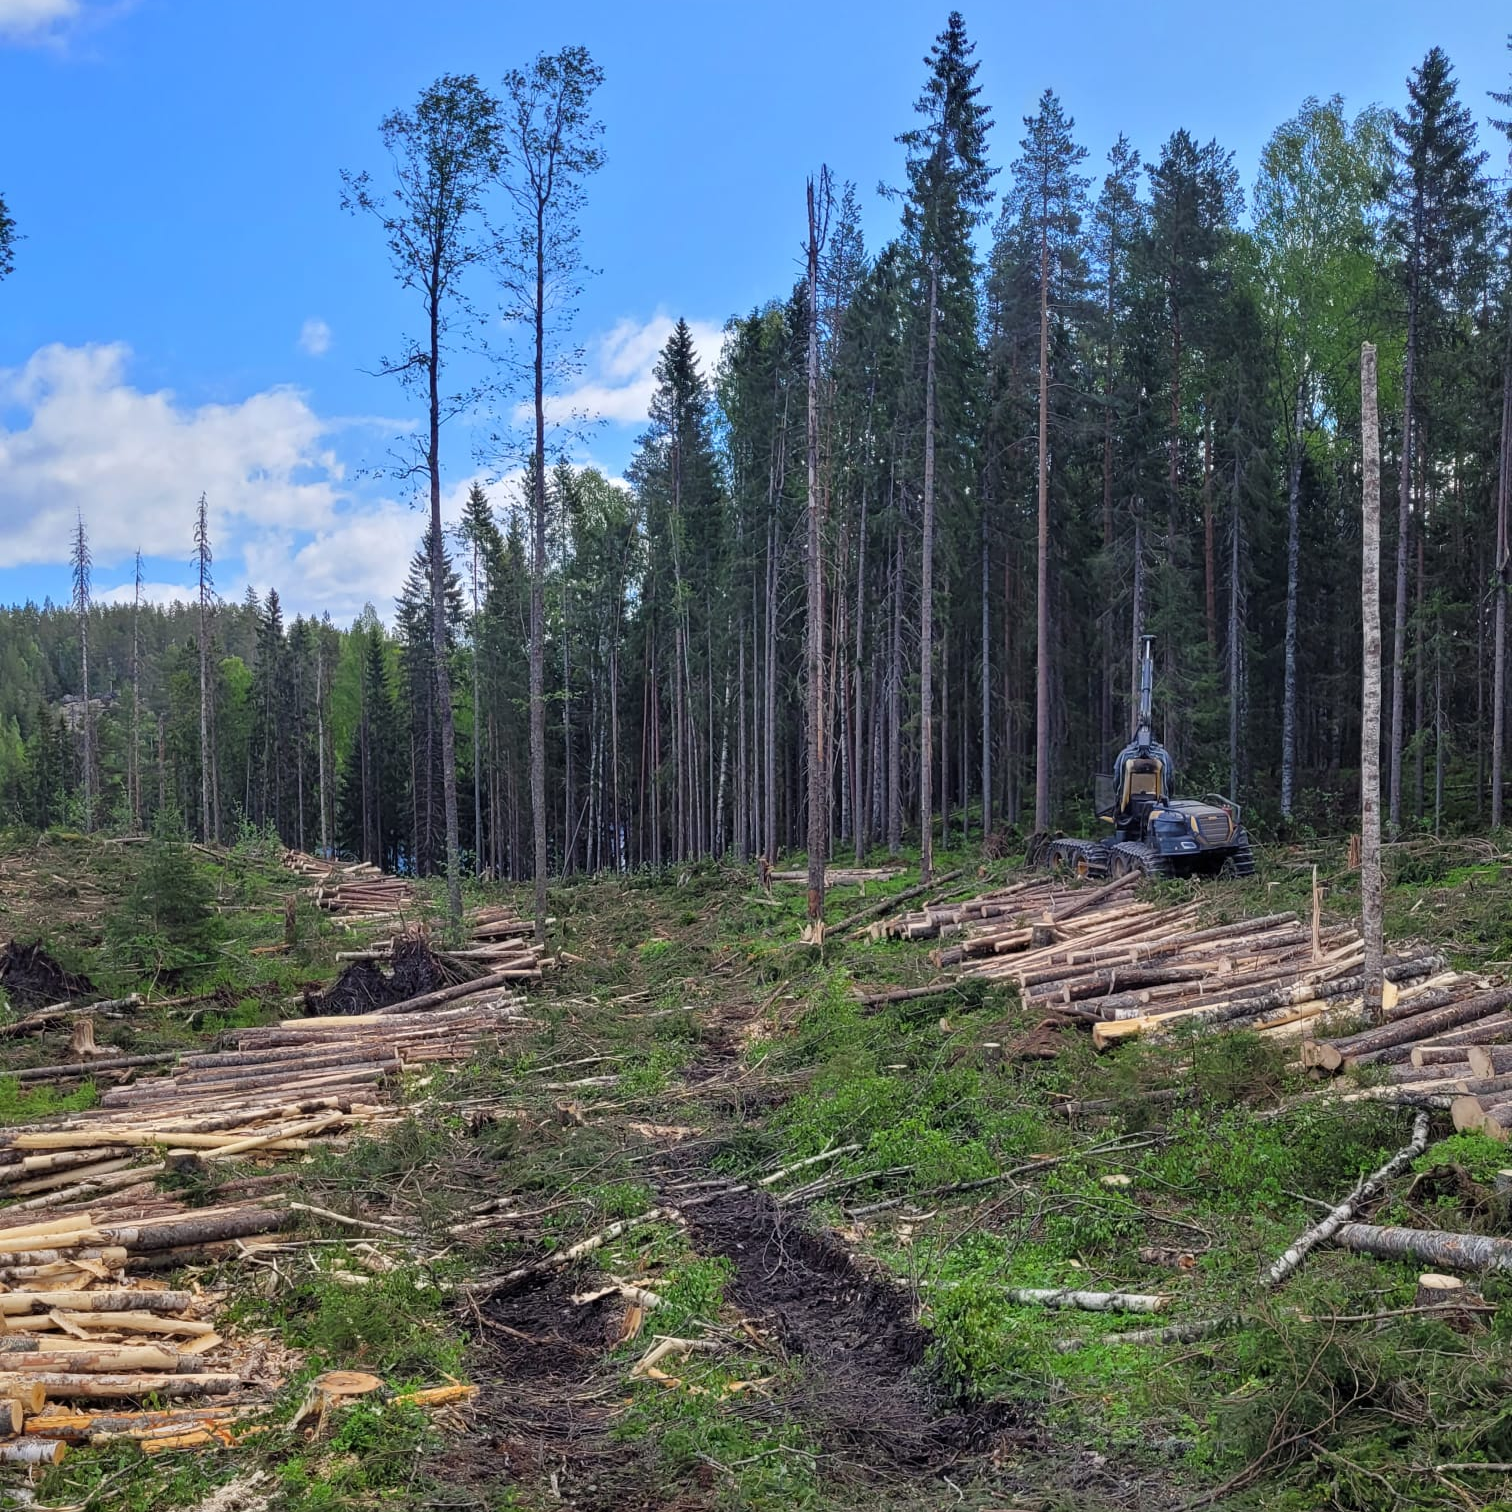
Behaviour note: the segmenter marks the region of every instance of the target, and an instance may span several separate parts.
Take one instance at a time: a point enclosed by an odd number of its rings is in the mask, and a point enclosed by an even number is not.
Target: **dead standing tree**
[[[83,827],[86,833],[93,830],[94,804],[94,757],[90,711],[89,658],[89,620],[92,559],[81,511],[76,517],[76,529],[71,551],[73,606],[78,624],[81,683],[81,700]]]
[[[471,407],[475,395],[442,390],[453,322],[475,319],[462,287],[467,274],[489,254],[481,229],[484,196],[500,165],[501,149],[497,102],[472,75],[444,75],[423,91],[413,111],[394,111],[381,122],[380,135],[393,163],[393,188],[377,191],[369,174],[343,172],[343,207],[375,216],[384,231],[394,272],[401,286],[419,293],[424,326],[421,338],[406,338],[398,358],[384,360],[379,371],[424,394],[427,419],[417,456],[400,465],[402,476],[422,476],[428,484],[430,510],[429,559],[432,655],[439,722],[446,835],[448,914],[455,925],[462,913],[454,714],[448,654],[446,564],[441,509],[441,433],[444,423]]]
[[[1380,494],[1381,480],[1375,346],[1366,342],[1361,354],[1363,479],[1362,576],[1363,669],[1361,759],[1361,874],[1362,928],[1365,940],[1364,1003],[1367,1018],[1373,1023],[1382,1021],[1383,969],[1380,780],[1381,675],[1380,550]]]
[[[528,323],[531,341],[532,435],[530,482],[532,506],[529,693],[530,709],[530,778],[533,827],[536,938],[545,939],[548,870],[545,755],[544,635],[547,514],[546,465],[546,390],[577,370],[578,351],[560,340],[571,320],[583,270],[578,248],[578,216],[584,202],[583,180],[603,164],[602,123],[593,118],[591,101],[604,76],[584,47],[569,47],[554,55],[540,54],[526,71],[512,70],[504,79],[505,103],[501,124],[508,167],[502,182],[515,211],[514,223],[498,243],[498,263],[507,317]]]
[[[199,716],[202,837],[207,843],[217,839],[219,832],[219,806],[212,736],[212,691],[210,661],[210,638],[215,596],[212,568],[213,559],[208,530],[208,502],[203,492],[197,504],[194,537],[197,580],[197,617],[199,680]]]
[[[812,178],[807,183],[807,447],[806,659],[807,663],[807,908],[810,924],[823,920],[825,900],[825,874],[828,846],[830,780],[824,736],[824,585],[822,552],[824,513],[819,478],[819,348],[818,281],[820,253],[825,240],[831,188],[829,170],[822,167],[817,190]]]

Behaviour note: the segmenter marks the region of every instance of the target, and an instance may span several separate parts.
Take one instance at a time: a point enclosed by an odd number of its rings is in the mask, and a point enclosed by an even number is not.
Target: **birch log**
[[[1377,1170],[1360,1181],[1347,1197],[1316,1224],[1305,1231],[1272,1266],[1267,1276],[1267,1284],[1276,1286],[1293,1272],[1312,1248],[1333,1236],[1353,1215],[1359,1204],[1377,1193],[1389,1180],[1424,1152],[1427,1146],[1429,1123],[1428,1113],[1419,1113],[1415,1119],[1411,1142]]]

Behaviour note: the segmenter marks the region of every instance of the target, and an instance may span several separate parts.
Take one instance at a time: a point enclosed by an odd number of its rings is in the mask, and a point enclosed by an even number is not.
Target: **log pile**
[[[1213,926],[1199,925],[1197,904],[1156,904],[1130,896],[1138,877],[1130,875],[1091,887],[1079,887],[1052,876],[1033,876],[964,903],[938,903],[873,928],[874,934],[913,939],[955,937],[958,942],[936,949],[932,960],[958,976],[1013,984],[1027,1006],[1088,1022],[1098,1049],[1130,1036],[1161,1032],[1183,1022],[1244,1027],[1269,1035],[1302,1037],[1318,1019],[1362,1007],[1363,941],[1354,925],[1322,926],[1316,912],[1310,923],[1289,912]],[[1478,998],[1484,985],[1475,977],[1448,971],[1439,955],[1409,950],[1387,960],[1385,997],[1391,1017],[1408,1026],[1387,1037],[1393,1045],[1488,1017],[1512,998]],[[1488,1035],[1512,1021],[1506,1013]]]
[[[1487,989],[1484,982],[1469,992],[1446,988],[1403,999],[1385,1010],[1384,1023],[1346,1037],[1303,1042],[1302,1063],[1328,1073],[1374,1066],[1385,1076],[1385,1084],[1363,1094],[1416,1105],[1449,1109],[1457,1131],[1478,1131],[1504,1142],[1512,1131],[1512,988]]]

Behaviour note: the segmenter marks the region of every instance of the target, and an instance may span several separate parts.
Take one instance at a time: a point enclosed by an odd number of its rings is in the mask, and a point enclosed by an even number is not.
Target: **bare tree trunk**
[[[446,836],[448,917],[454,927],[460,925],[462,912],[454,718],[451,693],[450,669],[447,654],[446,573],[441,504],[440,428],[441,424],[440,363],[440,299],[434,295],[430,301],[430,343],[428,373],[428,411],[429,429],[426,458],[430,489],[430,562],[434,693],[440,724],[442,778]]]
[[[1039,320],[1037,546],[1035,809],[1034,829],[1039,832],[1049,831],[1051,818],[1050,623],[1049,582],[1049,528],[1048,483],[1049,479],[1048,400],[1049,327],[1048,314],[1049,268],[1048,225],[1041,223]]]
[[[1512,503],[1512,317],[1509,317],[1503,367],[1503,388],[1499,454],[1495,572],[1495,616],[1492,695],[1493,721],[1491,767],[1491,828],[1500,829],[1503,821],[1503,793],[1506,728],[1506,685],[1507,601],[1509,585],[1509,507]]]
[[[982,499],[980,584],[981,590],[980,655],[980,697],[982,838],[986,838],[992,831],[991,653],[990,554],[986,495]]]
[[[1236,451],[1234,462],[1234,483],[1230,532],[1230,594],[1228,624],[1229,745],[1229,794],[1236,797],[1241,787],[1240,759],[1243,704],[1242,691],[1242,591],[1241,572],[1242,550],[1242,518],[1240,506],[1240,462]]]
[[[1210,405],[1204,427],[1204,472],[1203,495],[1204,531],[1205,625],[1209,649],[1216,658],[1217,642],[1215,528],[1213,498],[1212,441],[1212,425]]]
[[[1427,632],[1425,592],[1425,556],[1426,512],[1420,521],[1415,544],[1416,556],[1416,581],[1414,597],[1414,614],[1413,641],[1414,675],[1413,716],[1414,721],[1413,752],[1414,779],[1413,808],[1414,818],[1420,822],[1424,815],[1425,744],[1423,737],[1425,718],[1425,644]]]
[[[887,693],[889,720],[887,812],[889,854],[897,856],[901,849],[902,825],[901,760],[902,735],[901,716],[902,649],[901,643],[902,604],[902,559],[901,532],[895,529],[894,548],[892,629]]]
[[[1382,1019],[1383,966],[1380,783],[1381,664],[1380,563],[1380,459],[1375,346],[1365,343],[1361,354],[1363,471],[1362,582],[1363,667],[1361,761],[1362,925],[1365,940],[1364,981],[1364,1007],[1367,1019],[1378,1024]]]
[[[480,631],[479,556],[480,542],[474,538],[471,565],[473,617],[470,636],[472,697],[474,831],[474,869],[476,878],[482,878],[484,867],[484,830],[483,826],[481,736],[483,720],[482,716],[478,642]]]
[[[866,556],[868,517],[868,499],[866,482],[863,478],[857,551],[857,568],[853,633],[854,638],[853,679],[855,761],[852,776],[854,794],[852,806],[854,856],[857,866],[863,862],[870,832],[868,796],[864,779],[867,764],[863,759],[864,735],[868,725],[865,713],[867,706],[863,695],[864,614],[866,595]],[[871,711],[871,723],[876,724],[877,710]]]
[[[806,626],[807,698],[807,911],[810,922],[823,920],[825,901],[825,869],[828,850],[828,815],[829,783],[823,719],[823,660],[824,614],[822,557],[822,500],[818,477],[818,443],[819,356],[817,290],[820,229],[813,180],[807,186],[808,241],[807,246],[808,322],[806,362],[807,374],[806,468],[807,474],[807,622]],[[828,170],[821,175],[821,192],[828,192]]]
[[[137,551],[135,561],[134,596],[132,630],[132,696],[131,759],[129,769],[129,797],[133,831],[141,831],[143,808],[141,782],[141,751],[140,650],[139,623],[141,602],[142,572],[141,552]]]
[[[1400,827],[1405,708],[1405,665],[1408,609],[1408,568],[1411,527],[1411,471],[1414,431],[1413,419],[1417,336],[1416,300],[1414,296],[1410,301],[1404,372],[1404,403],[1399,480],[1399,522],[1396,561],[1396,582],[1393,648],[1389,783],[1389,823],[1394,831]]]
[[[1140,668],[1142,659],[1142,643],[1145,607],[1145,577],[1143,547],[1142,516],[1140,501],[1135,500],[1134,515],[1132,585],[1131,604],[1131,661],[1132,673],[1129,709],[1133,711],[1139,707]],[[1133,719],[1132,712],[1129,723],[1132,729]]]
[[[544,209],[538,205],[535,228],[534,372],[534,450],[532,488],[533,509],[531,567],[529,683],[530,723],[530,779],[533,832],[534,935],[537,943],[544,943],[546,935],[548,863],[546,796],[546,716],[544,696],[544,588],[547,516],[544,395],[545,377],[545,236]]]
[[[1296,766],[1298,602],[1300,524],[1300,481],[1303,459],[1306,375],[1298,383],[1288,475],[1287,579],[1285,620],[1282,724],[1282,758],[1280,804],[1283,819],[1290,819],[1293,810]]]
[[[919,809],[921,832],[920,880],[927,884],[933,876],[933,736],[932,703],[933,624],[933,563],[935,512],[935,441],[938,269],[933,252],[930,261],[928,328],[926,362],[920,646],[920,780]]]
[[[764,724],[765,856],[769,864],[775,864],[777,852],[776,749],[777,745],[776,715],[777,573],[774,521],[769,513],[766,563]]]
[[[212,796],[213,782],[210,713],[211,694],[209,654],[210,612],[210,596],[213,591],[210,576],[211,555],[208,534],[207,502],[203,493],[198,504],[196,527],[198,626],[200,690],[199,729],[200,733],[201,833],[207,843],[215,837],[212,828]]]
[[[316,628],[317,655],[316,698],[320,824],[320,840],[322,857],[331,854],[329,817],[325,711],[324,643],[320,627]]]

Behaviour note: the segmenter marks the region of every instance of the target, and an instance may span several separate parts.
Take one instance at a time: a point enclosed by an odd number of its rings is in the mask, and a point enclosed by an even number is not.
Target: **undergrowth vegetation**
[[[1446,1322],[1413,1314],[1416,1272],[1322,1247],[1273,1295],[1259,1281],[1265,1266],[1361,1177],[1406,1143],[1411,1115],[1374,1101],[1320,1102],[1281,1044],[1242,1032],[1131,1042],[1100,1058],[1077,1028],[1049,1029],[1008,990],[975,982],[909,1001],[863,1005],[858,989],[932,983],[927,946],[833,934],[821,949],[800,944],[802,889],[761,890],[750,871],[710,864],[659,874],[563,884],[551,900],[568,965],[529,1001],[533,1026],[453,1072],[425,1068],[406,1077],[407,1118],[339,1150],[317,1149],[298,1167],[294,1195],[340,1213],[402,1214],[413,1244],[308,1217],[322,1241],[297,1257],[227,1270],[236,1329],[273,1340],[291,1363],[263,1433],[232,1450],[144,1461],[126,1446],[76,1454],[41,1483],[45,1502],[146,1512],[196,1506],[217,1484],[258,1472],[275,1509],[551,1507],[560,1504],[510,1416],[533,1388],[499,1363],[510,1336],[489,1328],[471,1285],[550,1256],[620,1220],[628,1225],[563,1274],[541,1317],[508,1327],[542,1340],[585,1404],[595,1465],[614,1460],[634,1483],[619,1504],[706,1508],[1145,1507],[1432,1510],[1498,1506],[1491,1477],[1434,1466],[1512,1461],[1512,1316],[1505,1282],[1484,1281],[1482,1309]],[[69,969],[93,967],[100,942],[136,929],[136,946],[110,945],[110,988],[212,992],[209,1004],[100,1023],[100,1041],[142,1048],[197,1043],[223,1028],[282,1016],[302,989],[328,981],[344,937],[304,905],[284,948],[286,880],[254,834],[230,853],[208,856],[165,837],[128,867],[102,861],[99,905],[47,937]],[[880,1279],[925,1332],[912,1375],[941,1416],[1001,1405],[1019,1446],[884,1476],[859,1460],[826,1411],[824,1352],[802,1349],[803,1306],[760,1307],[761,1276],[702,1246],[676,1205],[717,1181],[746,1182],[778,1203],[785,1222],[835,1234],[855,1260],[854,1286]],[[1373,1210],[1378,1220],[1506,1234],[1512,1217],[1494,1186],[1506,1148],[1478,1134],[1438,1138]],[[1390,930],[1445,938],[1472,965],[1510,948],[1488,873],[1426,863],[1404,866],[1390,897]],[[312,1375],[327,1367],[371,1369],[392,1386],[475,1378],[485,1391],[461,1461],[444,1424],[392,1403],[348,1408],[326,1436],[306,1440],[286,1427]],[[1243,884],[1161,889],[1201,900],[1214,921],[1306,905],[1311,865],[1305,858]],[[1160,1292],[1170,1304],[1152,1317],[1014,1305],[1011,1288]],[[656,1293],[661,1304],[628,1328],[611,1307],[600,1339],[570,1297],[608,1278]],[[35,1119],[89,1104],[92,1086],[65,1094],[0,1077],[0,1122]],[[147,874],[182,891],[189,936],[139,912]],[[163,1178],[189,1200],[209,1205],[247,1167]],[[717,1341],[719,1350],[671,1357],[655,1376],[631,1370],[661,1337]],[[833,890],[829,916],[838,923],[902,881]],[[961,855],[963,894],[1009,875],[1011,864]],[[471,1214],[512,1194],[529,1223],[468,1226]],[[1354,882],[1340,871],[1323,877],[1329,908],[1348,910]],[[13,1067],[58,1052],[18,1041]],[[1124,1336],[1173,1324],[1187,1331],[1164,1341]],[[562,1459],[562,1496],[582,1484]]]

